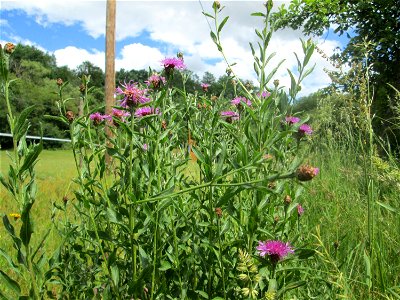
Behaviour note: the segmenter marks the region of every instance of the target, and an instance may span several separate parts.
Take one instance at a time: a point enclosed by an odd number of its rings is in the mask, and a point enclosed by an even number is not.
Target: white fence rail
[[[71,142],[71,140],[69,139],[62,139],[58,138],[46,137],[35,136],[27,135],[26,138],[31,139],[41,139],[50,141],[67,142]],[[11,137],[12,137],[12,134],[8,133],[0,133],[0,136]]]

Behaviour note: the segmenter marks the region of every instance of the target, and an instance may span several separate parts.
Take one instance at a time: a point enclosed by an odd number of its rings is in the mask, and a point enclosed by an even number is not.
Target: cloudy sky
[[[212,13],[212,1],[126,1],[119,0],[117,4],[116,39],[116,69],[147,69],[149,66],[156,70],[161,68],[160,62],[163,58],[175,56],[178,51],[183,52],[186,65],[201,78],[205,71],[209,71],[218,77],[225,73],[226,66],[209,35],[210,30],[208,22],[202,13],[202,6],[206,12]],[[55,55],[59,66],[68,65],[72,70],[87,59],[104,70],[105,62],[105,27],[106,1],[92,1],[16,0],[14,1],[1,1],[0,32],[0,43],[11,42],[32,45]],[[253,28],[262,28],[262,18],[249,16],[252,12],[264,11],[263,1],[220,1],[224,7],[220,19],[229,14],[230,18],[222,33],[222,43],[230,63],[237,63],[233,70],[242,78],[256,81],[249,43],[258,41]],[[275,33],[270,43],[269,52],[277,52],[269,66],[272,70],[281,59],[287,59],[275,77],[284,85],[289,86],[290,81],[286,69],[296,72],[297,64],[293,52],[297,53],[302,57],[301,43],[299,38],[305,38],[301,33],[291,30],[283,30]],[[323,68],[333,69],[316,51],[310,64],[316,63],[315,71],[303,82],[301,95],[305,95],[329,84],[329,77],[324,73]],[[335,48],[345,46],[346,41],[327,31],[321,38],[312,38],[327,55],[332,54]],[[275,1],[274,6],[287,5],[288,1]]]

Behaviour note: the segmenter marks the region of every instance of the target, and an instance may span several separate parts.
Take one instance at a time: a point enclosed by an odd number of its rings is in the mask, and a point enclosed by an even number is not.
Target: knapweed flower
[[[119,95],[124,95],[124,97],[121,102],[121,106],[125,108],[134,107],[138,106],[137,105],[149,102],[151,100],[147,97],[146,96],[147,90],[139,88],[137,83],[131,81],[123,84],[121,89],[119,86],[116,90],[116,94]]]
[[[107,120],[111,121],[112,119],[112,117],[108,115],[102,115],[101,113],[97,112],[92,114],[88,117],[93,121],[93,124],[97,126],[105,120]]]
[[[260,241],[259,240],[259,245],[256,249],[259,251],[259,255],[262,257],[268,256],[271,260],[273,263],[277,263],[278,261],[282,260],[289,254],[295,252],[292,248],[289,243],[285,243],[281,241],[277,240],[269,240],[264,242]]]
[[[225,118],[226,122],[231,123],[233,122],[231,121],[235,121],[239,119],[239,114],[237,112],[231,111],[222,111],[221,114],[222,117]]]
[[[166,58],[160,62],[164,65],[164,67],[167,72],[167,74],[169,70],[176,69],[180,69],[182,70],[186,68],[183,59],[177,58]]]
[[[13,218],[15,219],[13,220],[17,220],[22,217],[21,216],[19,213],[10,213],[9,216]]]
[[[299,204],[298,203],[297,208],[298,215],[300,218],[301,214],[302,216],[304,212],[304,208]]]
[[[135,117],[143,117],[148,115],[159,114],[160,114],[159,108],[147,107],[140,107],[142,108],[138,108],[135,112]]]
[[[298,123],[300,120],[300,118],[292,116],[286,116],[286,118],[285,119],[288,124],[291,125]]]
[[[125,118],[130,116],[130,113],[126,111],[113,108],[112,109],[112,117],[114,117],[118,119],[122,122],[126,122],[124,121],[127,119]]]
[[[237,97],[232,100],[231,99],[231,104],[236,106],[236,107],[240,109],[241,107],[242,109],[243,104],[245,104],[250,107],[252,105],[251,101],[244,97]]]
[[[62,86],[63,84],[63,80],[60,78],[59,77],[56,81],[56,83],[58,86]]]
[[[207,92],[209,87],[210,87],[210,84],[205,83],[201,83],[201,86],[203,90],[203,92]]]
[[[319,172],[319,168],[317,168],[307,165],[302,165],[304,166],[300,166],[297,171],[297,178],[301,181],[308,181],[314,178]]]
[[[262,99],[264,99],[268,98],[271,94],[271,93],[267,91],[263,91],[263,92],[257,94],[258,97]]]
[[[302,137],[306,135],[311,135],[313,131],[310,125],[306,124],[302,124],[302,126],[301,124],[298,130],[298,135],[299,133],[300,137]]]
[[[148,149],[148,143],[147,145],[146,143],[142,145],[142,149],[145,151],[149,150]]]
[[[145,83],[151,88],[155,89],[159,88],[163,85],[165,85],[166,81],[165,77],[159,75],[155,73],[156,74],[152,74]]]

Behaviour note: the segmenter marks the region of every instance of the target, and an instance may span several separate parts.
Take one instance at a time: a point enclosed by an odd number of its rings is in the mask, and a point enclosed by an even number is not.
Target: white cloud
[[[80,49],[73,46],[68,46],[68,47],[54,51],[54,54],[56,58],[57,65],[62,66],[67,66],[72,69],[74,69],[78,66],[85,61],[89,61],[96,65],[104,70],[105,62],[105,53],[95,50],[91,52],[85,49]]]
[[[149,66],[156,69],[160,68],[159,62],[163,57],[175,55],[177,50],[183,51],[187,67],[200,75],[208,70],[218,76],[224,75],[227,65],[221,60],[211,65],[206,63],[207,60],[221,58],[221,55],[211,40],[209,33],[209,24],[204,16],[199,1],[117,1],[117,12],[116,37],[118,42],[124,44],[127,38],[139,38],[133,43],[125,44],[116,59],[116,68],[135,69],[145,69]],[[42,0],[38,1],[24,0],[17,1],[2,1],[2,9],[22,9],[44,27],[57,23],[66,25],[79,24],[86,33],[95,38],[104,37],[106,1],[64,1]],[[221,1],[225,7],[220,17],[220,21],[226,15],[231,16],[221,34],[223,46],[230,63],[236,62],[234,69],[238,76],[255,81],[252,57],[248,42],[256,42],[257,38],[253,29],[262,27],[262,19],[258,17],[251,17],[250,14],[255,11],[261,11],[265,9],[260,1]],[[270,69],[274,68],[281,59],[287,59],[274,78],[279,78],[282,84],[289,86],[291,82],[286,69],[295,71],[297,64],[293,52],[302,57],[302,50],[299,37],[305,38],[299,31],[287,30],[282,30],[274,34],[269,47],[269,53],[276,52],[276,56],[269,64]],[[74,68],[87,59],[104,69],[104,49],[97,50],[79,49],[73,46],[54,51],[58,64]],[[304,81],[302,93],[304,95],[317,89],[329,83],[329,77],[323,72],[323,68],[331,66],[316,53],[310,62],[310,66],[316,63],[315,72]],[[341,45],[337,42],[330,40],[326,40],[319,46],[329,54],[336,47]],[[201,3],[207,12],[211,12],[212,1],[202,1]],[[148,44],[140,37],[144,32],[149,37]],[[275,1],[274,6],[278,7],[281,3]],[[210,25],[214,26],[209,18]],[[157,49],[155,45],[161,45]]]
[[[135,43],[124,46],[121,52],[121,58],[117,58],[115,64],[117,70],[123,68],[127,70],[136,69],[136,70],[145,69],[149,67],[153,69],[160,69],[160,62],[164,57],[164,56],[159,49],[150,47],[139,43]]]

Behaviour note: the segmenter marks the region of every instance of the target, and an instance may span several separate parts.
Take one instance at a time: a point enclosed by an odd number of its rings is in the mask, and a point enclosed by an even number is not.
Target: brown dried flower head
[[[63,84],[63,80],[60,78],[58,78],[56,82],[58,86],[61,86]]]
[[[67,111],[65,116],[70,123],[74,120],[75,116],[73,112],[71,111]]]
[[[223,213],[221,208],[220,207],[216,207],[218,208],[215,208],[215,212],[218,217],[222,217],[222,213]]]
[[[15,50],[15,46],[14,44],[9,42],[10,43],[6,43],[4,47],[4,51],[8,54],[12,54]]]
[[[301,181],[308,181],[314,178],[319,172],[319,168],[317,168],[307,165],[302,165],[304,166],[300,166],[297,171],[297,178]]]

